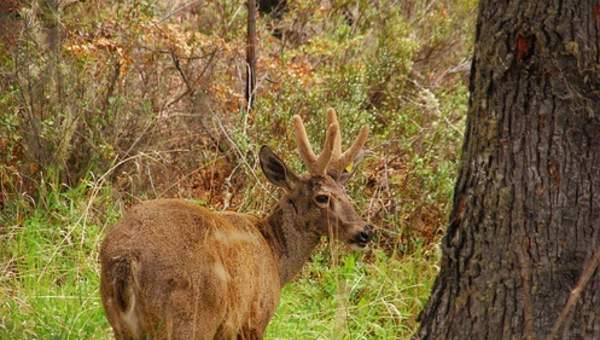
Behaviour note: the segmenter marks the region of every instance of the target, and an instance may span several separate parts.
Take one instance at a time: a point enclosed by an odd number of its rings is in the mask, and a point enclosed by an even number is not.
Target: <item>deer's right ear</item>
[[[270,182],[289,191],[293,190],[294,185],[299,179],[297,175],[287,167],[283,161],[278,157],[273,152],[269,147],[263,145],[260,150],[259,155],[260,163],[262,171]]]

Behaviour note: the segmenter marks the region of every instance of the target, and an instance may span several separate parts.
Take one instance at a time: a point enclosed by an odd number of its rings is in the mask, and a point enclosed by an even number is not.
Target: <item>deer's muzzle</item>
[[[362,248],[366,247],[368,243],[372,238],[373,234],[373,227],[368,224],[363,227],[363,229],[355,234],[350,243],[359,247]]]

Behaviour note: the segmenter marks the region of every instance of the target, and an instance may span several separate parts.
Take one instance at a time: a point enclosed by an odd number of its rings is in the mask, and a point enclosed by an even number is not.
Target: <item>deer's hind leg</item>
[[[143,337],[138,335],[133,334],[129,331],[127,323],[123,319],[120,313],[111,300],[107,300],[105,304],[106,315],[109,322],[113,329],[114,335],[116,340],[132,340],[143,339]]]
[[[264,336],[263,335],[263,331],[260,331],[255,329],[251,329],[246,327],[247,328],[243,328],[237,336],[237,340],[262,340]]]
[[[201,290],[197,288],[188,287],[173,290],[170,294],[166,312],[165,327],[166,339],[214,339],[225,314],[225,309],[222,303],[218,304],[214,303],[214,296],[212,299],[206,296],[205,287]]]

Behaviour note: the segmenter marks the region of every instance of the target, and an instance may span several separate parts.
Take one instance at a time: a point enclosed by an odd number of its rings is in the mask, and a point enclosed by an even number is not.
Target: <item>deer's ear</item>
[[[286,166],[284,162],[278,157],[273,152],[268,146],[262,146],[259,153],[260,164],[263,172],[269,181],[275,185],[283,188],[289,191],[293,190],[294,186],[299,180],[298,176]]]
[[[360,164],[364,158],[364,152],[365,151],[361,150],[352,162],[347,168],[342,170],[339,174],[331,176],[336,179],[337,182],[343,185],[345,185],[348,181],[354,174],[357,170]]]
[[[353,172],[348,172],[347,170],[343,170],[337,177],[334,177],[338,183],[342,184],[340,185],[345,185],[352,176],[355,173]]]

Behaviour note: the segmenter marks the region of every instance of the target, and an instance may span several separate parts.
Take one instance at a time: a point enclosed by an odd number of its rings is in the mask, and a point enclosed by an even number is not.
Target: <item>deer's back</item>
[[[145,335],[166,336],[177,327],[176,323],[186,322],[194,325],[192,335],[197,335],[234,331],[244,328],[264,330],[278,302],[280,283],[273,254],[258,228],[258,221],[254,216],[229,213],[216,213],[180,200],[155,200],[133,207],[107,235],[101,248],[102,280],[101,294],[111,324],[119,323],[118,327],[129,329],[124,331],[140,336]]]

